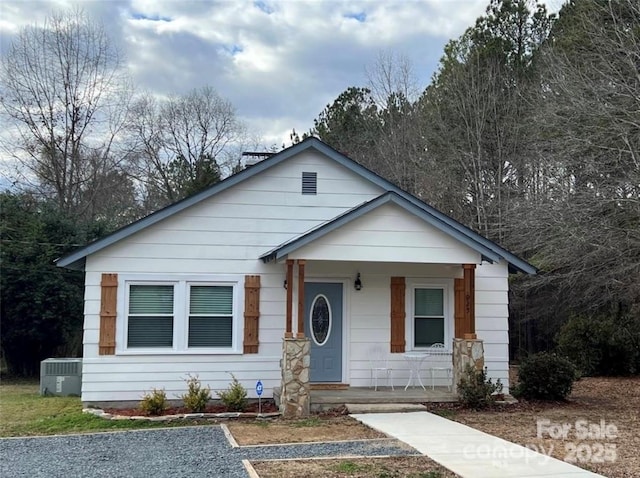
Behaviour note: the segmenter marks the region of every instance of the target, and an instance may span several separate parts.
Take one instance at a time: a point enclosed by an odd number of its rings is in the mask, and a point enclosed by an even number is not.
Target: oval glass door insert
[[[319,294],[314,299],[312,303],[310,316],[311,334],[315,343],[320,346],[325,344],[329,336],[331,328],[331,309],[327,298],[323,295]]]

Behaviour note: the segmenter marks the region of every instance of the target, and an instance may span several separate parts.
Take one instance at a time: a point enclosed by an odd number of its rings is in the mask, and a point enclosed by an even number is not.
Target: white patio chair
[[[392,391],[394,388],[392,378],[392,368],[388,361],[388,356],[384,349],[380,346],[374,346],[369,352],[370,369],[371,377],[371,383],[375,391],[377,391],[378,383],[378,378],[381,374],[386,378],[387,386],[391,385]]]
[[[428,349],[427,368],[430,374],[432,390],[435,388],[435,372],[444,372],[446,375],[449,392],[452,388],[452,356],[451,352],[447,351],[443,343],[433,343]]]

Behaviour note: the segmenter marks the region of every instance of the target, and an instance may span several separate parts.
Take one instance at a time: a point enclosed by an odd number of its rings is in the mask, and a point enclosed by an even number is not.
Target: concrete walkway
[[[352,417],[371,427],[408,444],[420,452],[464,478],[536,478],[543,477],[566,478],[593,478],[602,476],[521,446],[427,412],[404,413],[353,414]]]

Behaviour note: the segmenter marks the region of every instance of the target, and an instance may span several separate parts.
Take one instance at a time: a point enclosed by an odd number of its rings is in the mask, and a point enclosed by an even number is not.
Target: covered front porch
[[[491,250],[450,231],[437,221],[394,196],[388,196],[364,205],[261,256],[264,263],[284,268],[285,323],[282,368],[283,410],[290,406],[298,414],[308,410],[333,408],[349,403],[417,403],[455,400],[455,369],[454,352],[456,339],[475,340],[475,272],[478,265],[500,259]],[[387,368],[392,371],[389,378],[398,389],[382,388],[375,391],[374,372]],[[441,373],[434,382],[426,371],[436,369]],[[436,365],[425,366],[437,356],[443,361]],[[384,375],[378,385],[388,387]],[[384,361],[383,365],[375,365],[374,358]],[[404,389],[414,377],[413,388]],[[506,279],[506,267],[498,273]],[[436,346],[440,347],[440,354],[433,353]]]
[[[472,307],[465,306],[474,302],[474,282],[475,264],[408,264],[389,262],[324,261],[287,258],[285,262],[287,282],[285,328],[282,385],[295,392],[284,403],[301,403],[306,399],[309,411],[323,411],[351,404],[415,404],[456,401],[454,363],[455,339],[475,340],[475,324]],[[432,344],[419,342],[430,333],[418,334],[417,328],[421,319],[416,312],[416,300],[425,296],[424,291],[437,292],[439,311],[442,336],[436,340],[443,345],[441,350],[433,350]],[[326,299],[327,321],[314,320],[314,306],[320,296]],[[335,371],[335,377],[317,376],[318,367],[324,375],[328,368],[318,357],[325,357]],[[340,334],[329,354],[321,355],[324,346],[334,334]],[[326,324],[325,330],[313,330],[316,324]],[[337,298],[330,294],[328,286],[337,290]],[[277,401],[282,393],[276,388],[274,397]],[[384,373],[387,367],[390,371],[389,376]]]

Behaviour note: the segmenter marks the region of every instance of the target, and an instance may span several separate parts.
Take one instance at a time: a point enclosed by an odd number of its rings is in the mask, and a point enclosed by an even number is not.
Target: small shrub
[[[434,414],[444,418],[451,419],[455,417],[456,413],[454,410],[446,409],[441,409],[437,410],[434,410],[430,412]]]
[[[560,330],[556,337],[559,352],[571,360],[584,376],[600,375],[611,376],[636,374],[640,373],[640,317],[635,317],[631,314],[616,316],[572,316]]]
[[[186,408],[192,412],[197,413],[204,412],[208,403],[211,398],[211,391],[210,387],[203,387],[197,376],[188,375],[186,380],[188,388],[187,392],[180,397],[182,399]]]
[[[342,473],[352,474],[362,470],[362,466],[352,461],[343,461],[338,464],[335,467],[336,470]]]
[[[481,409],[492,405],[495,401],[494,393],[501,393],[503,388],[502,382],[498,379],[494,384],[491,379],[487,377],[486,367],[484,370],[478,370],[471,365],[467,365],[465,371],[458,384],[458,391],[460,400],[465,406],[475,409]]]
[[[144,394],[139,406],[142,411],[149,415],[160,415],[168,408],[166,392],[162,389],[153,388],[152,391]]]
[[[232,411],[243,411],[247,405],[247,392],[246,390],[233,374],[230,374],[233,380],[227,390],[215,392],[227,408]]]
[[[578,378],[577,368],[568,359],[551,353],[543,352],[526,357],[519,366],[519,383],[515,391],[516,395],[531,399],[554,400],[563,400],[570,394],[573,384]]]
[[[321,426],[323,423],[321,419],[317,417],[309,417],[311,418],[302,419],[294,422],[291,424],[295,427],[303,428],[308,427],[314,427]]]

